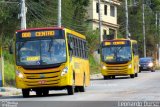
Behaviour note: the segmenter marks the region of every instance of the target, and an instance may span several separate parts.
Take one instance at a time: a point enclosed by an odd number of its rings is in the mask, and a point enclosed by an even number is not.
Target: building
[[[117,36],[117,30],[119,27],[119,25],[117,23],[117,6],[121,5],[119,0],[101,0],[100,7],[101,16],[102,22],[101,30],[103,38],[104,39],[109,35],[114,34],[115,39]],[[90,0],[90,6],[88,8],[88,15],[89,27],[94,30],[100,29],[99,28],[99,5],[98,0]]]

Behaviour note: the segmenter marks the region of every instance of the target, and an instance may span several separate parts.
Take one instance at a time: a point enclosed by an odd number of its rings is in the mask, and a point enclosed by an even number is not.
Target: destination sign
[[[105,43],[104,41],[104,46],[115,45],[125,45],[129,43],[126,41],[106,41]]]
[[[48,39],[52,39],[50,38],[55,39],[64,39],[65,38],[65,34],[64,30],[54,29],[50,29],[52,30],[48,29],[46,30],[29,30],[16,32],[16,41],[24,41],[31,40],[44,39],[42,38]]]
[[[53,31],[35,31],[31,32],[22,32],[21,37],[24,38],[37,37],[43,37],[54,36],[55,34],[55,32]]]
[[[114,45],[124,45],[125,43],[125,41],[117,41],[112,43]]]

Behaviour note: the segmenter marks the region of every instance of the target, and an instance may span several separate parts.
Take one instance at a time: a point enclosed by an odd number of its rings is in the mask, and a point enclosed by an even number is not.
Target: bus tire
[[[44,89],[43,92],[43,96],[48,96],[49,94],[49,90],[48,89]]]
[[[38,97],[42,96],[42,90],[36,90],[36,94]]]
[[[151,72],[155,72],[155,70],[151,70]]]
[[[77,92],[79,92],[78,86],[75,86],[74,90],[75,94]]]
[[[130,77],[133,78],[135,77],[135,74],[130,74]]]
[[[30,97],[29,96],[29,91],[30,93],[29,89],[22,89],[22,94],[24,98]]]
[[[115,75],[114,75],[110,77],[113,79],[115,79]]]
[[[110,78],[110,76],[103,76],[104,78],[104,80],[106,80]]]
[[[135,77],[138,77],[138,73],[135,73]]]
[[[74,87],[72,86],[67,86],[67,89],[68,95],[74,95]]]
[[[79,86],[79,92],[85,92],[85,86]]]

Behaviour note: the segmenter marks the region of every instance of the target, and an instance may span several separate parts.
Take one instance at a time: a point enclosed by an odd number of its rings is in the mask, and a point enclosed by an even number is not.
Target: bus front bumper
[[[70,85],[71,85],[71,83],[68,78],[67,76],[63,76],[63,77],[56,78],[42,79],[29,79],[16,77],[16,87],[20,89],[26,89],[39,88],[43,88],[41,87],[46,88],[44,87],[48,88],[48,87],[52,88],[59,87],[64,87]]]
[[[114,76],[112,75],[116,76],[120,76],[127,75],[134,74],[134,70],[133,72],[132,68],[128,68],[128,66],[126,67],[106,67],[106,69],[101,68],[101,72],[103,76]]]

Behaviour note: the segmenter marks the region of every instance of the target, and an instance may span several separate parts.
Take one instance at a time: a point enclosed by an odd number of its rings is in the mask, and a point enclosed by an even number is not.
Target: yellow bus
[[[131,75],[129,76],[132,78],[136,77],[138,76],[139,68],[139,61],[138,50],[137,41],[133,40],[125,39],[115,39],[111,40],[106,40],[102,42],[101,47],[100,53],[101,55],[101,72],[105,80],[106,79],[115,78],[115,76]]]
[[[68,93],[68,95],[73,95],[75,91],[79,92],[83,92],[85,91],[85,87],[89,85],[90,81],[89,61],[88,58],[87,52],[86,37],[83,35],[72,30],[71,30],[64,28],[54,27],[50,27],[48,28],[35,28],[23,30],[20,30],[16,31],[15,54],[16,66],[15,64],[16,78],[16,84],[17,88],[22,89],[23,98],[24,97],[29,97],[30,90],[31,91],[35,91],[37,96],[47,95],[49,94],[49,90],[57,90],[66,89]]]

